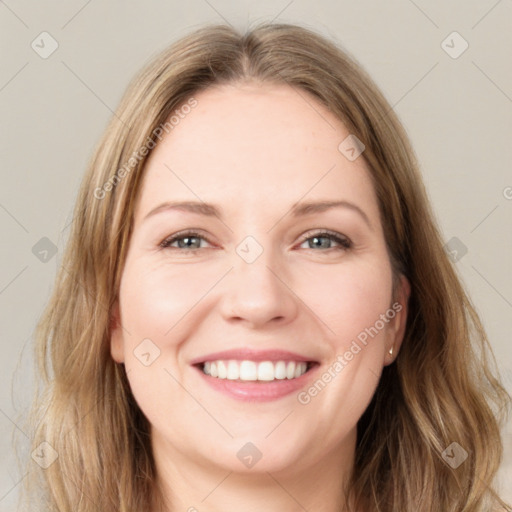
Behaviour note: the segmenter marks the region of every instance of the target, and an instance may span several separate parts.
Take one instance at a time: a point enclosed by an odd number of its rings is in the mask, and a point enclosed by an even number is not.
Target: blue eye
[[[338,233],[329,231],[323,231],[312,234],[306,234],[302,239],[301,245],[306,242],[312,241],[307,248],[310,249],[319,248],[328,250],[332,249],[347,250],[352,247],[352,242],[346,237]],[[201,241],[205,241],[209,243],[208,239],[196,232],[191,231],[174,234],[160,243],[160,247],[176,249],[183,253],[194,252],[201,248]],[[332,246],[332,241],[340,247]],[[177,246],[171,247],[177,242]],[[327,244],[322,241],[327,241]]]
[[[325,240],[329,242],[334,242],[340,246],[339,249],[344,250],[350,249],[352,245],[351,241],[346,237],[335,232],[325,231],[311,235],[307,235],[303,239],[302,243],[313,241],[313,245],[310,243],[308,248],[313,248],[318,247],[326,249],[336,249],[336,247],[326,247],[326,244],[321,241]]]
[[[160,246],[164,248],[172,247],[170,245],[178,241],[178,247],[173,248],[180,249],[184,249],[183,253],[184,252],[188,252],[190,250],[196,250],[202,247],[194,247],[197,245],[196,241],[199,241],[199,246],[201,240],[209,241],[202,236],[195,232],[186,232],[184,233],[179,233],[168,238],[161,242]],[[184,244],[180,243],[184,240]]]

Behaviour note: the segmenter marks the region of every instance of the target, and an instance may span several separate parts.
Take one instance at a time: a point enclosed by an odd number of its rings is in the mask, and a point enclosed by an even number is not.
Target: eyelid
[[[328,235],[334,239],[338,239],[342,242],[346,242],[350,246],[354,245],[349,237],[341,233],[327,229],[317,228],[308,231],[302,235],[301,234],[301,239],[300,244],[307,240],[313,237],[317,236]]]
[[[168,244],[174,243],[177,239],[189,237],[193,237],[202,238],[210,244],[213,244],[208,237],[199,229],[192,228],[177,232],[164,238],[158,245],[163,248],[168,248]],[[197,249],[180,249],[180,252],[197,251]]]
[[[354,244],[350,238],[339,232],[323,228],[314,228],[302,234],[298,244],[300,245],[306,241],[314,237],[323,237],[328,238],[338,244],[340,247],[332,247],[325,250],[317,251],[313,249],[316,252],[327,252],[333,249],[341,249],[348,250],[352,248]],[[165,238],[159,245],[163,249],[169,248],[171,243],[173,243],[180,239],[189,237],[193,238],[194,237],[202,239],[208,243],[212,244],[208,236],[203,233],[201,229],[190,228],[175,233]],[[172,248],[183,254],[196,252],[200,249],[208,249],[203,247],[204,248],[193,248],[189,249],[177,248]]]

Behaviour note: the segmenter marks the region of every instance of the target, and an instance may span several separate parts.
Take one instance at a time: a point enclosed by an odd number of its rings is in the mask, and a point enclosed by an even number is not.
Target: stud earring
[[[393,345],[389,351],[389,354],[392,355],[393,353]]]

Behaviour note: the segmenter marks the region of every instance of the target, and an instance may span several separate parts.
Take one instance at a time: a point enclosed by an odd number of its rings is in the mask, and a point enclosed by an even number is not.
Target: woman
[[[386,100],[363,70],[341,50],[308,29],[284,24],[264,24],[243,36],[226,26],[208,26],[173,44],[139,74],[127,91],[94,156],[80,191],[70,238],[52,299],[38,327],[38,349],[45,386],[36,404],[33,459],[39,462],[47,509],[61,511],[300,510],[319,511],[467,511],[511,510],[492,489],[502,452],[499,427],[509,406],[509,396],[493,374],[492,355],[484,330],[447,257],[406,134]]]

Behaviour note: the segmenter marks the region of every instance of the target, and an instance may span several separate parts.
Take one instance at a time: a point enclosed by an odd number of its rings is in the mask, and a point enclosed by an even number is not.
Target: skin
[[[351,163],[337,147],[350,134],[342,123],[313,97],[284,85],[238,84],[212,87],[194,96],[199,104],[156,146],[147,164],[135,214],[133,231],[113,319],[111,352],[115,362],[124,363],[135,399],[151,424],[152,443],[160,483],[169,501],[169,511],[303,511],[335,512],[342,509],[341,485],[353,467],[357,423],[373,396],[383,367],[392,363],[399,350],[405,327],[410,284],[402,277],[396,296],[392,295],[392,271],[386,247],[376,197],[363,155]],[[396,301],[403,307],[308,404],[300,404],[295,393],[271,402],[245,402],[228,397],[209,387],[190,361],[213,352],[242,347],[291,350],[320,362],[315,374],[319,379],[365,328],[372,326]],[[370,224],[352,208],[336,208],[296,218],[288,213],[295,202],[345,199],[364,211]],[[181,200],[202,201],[219,206],[224,220],[180,210],[165,210],[145,218],[148,213],[163,202]],[[236,247],[250,234],[261,246],[264,252],[250,265],[237,254]],[[204,239],[192,239],[192,252],[185,253],[186,239],[162,249],[159,244],[169,236],[186,229],[199,230]],[[142,340],[149,338],[161,353],[151,365],[145,366],[133,353]],[[244,466],[236,454],[248,441],[254,444],[263,456],[251,469]],[[322,237],[315,245],[314,236],[327,228],[353,241],[349,249]]]

